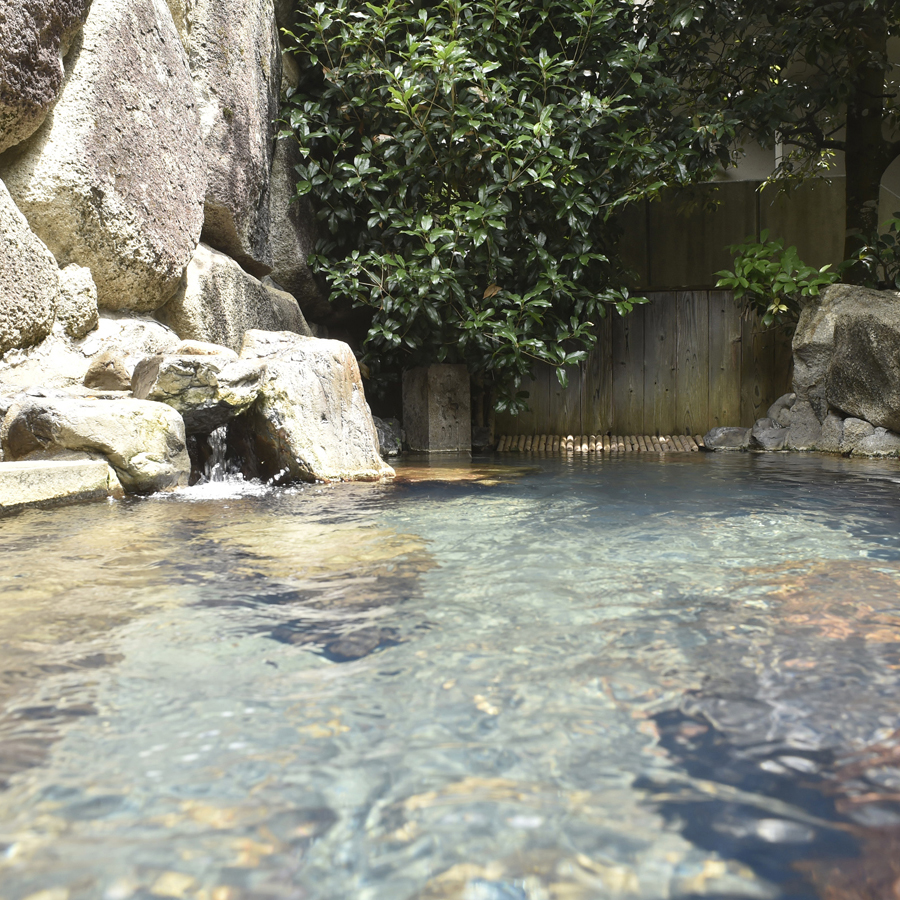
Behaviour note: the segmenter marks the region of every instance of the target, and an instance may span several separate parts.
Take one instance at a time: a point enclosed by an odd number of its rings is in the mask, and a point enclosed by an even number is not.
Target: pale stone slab
[[[111,487],[110,468],[104,459],[86,459],[78,460],[44,460],[13,462],[0,462],[0,513],[37,504],[102,498],[108,496],[117,482],[113,475]]]

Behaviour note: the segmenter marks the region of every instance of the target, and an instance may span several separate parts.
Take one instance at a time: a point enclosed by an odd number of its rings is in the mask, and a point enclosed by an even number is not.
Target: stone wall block
[[[99,313],[97,299],[97,290],[89,269],[71,263],[59,272],[60,296],[57,308],[57,318],[67,335],[77,339],[85,336],[96,328],[99,322]]]
[[[62,267],[73,262],[91,269],[101,310],[153,311],[173,294],[198,242],[203,221],[203,202],[206,190],[206,166],[197,103],[185,52],[164,0],[93,0],[83,31],[70,51],[67,75],[58,101],[40,129],[28,140],[16,146],[0,160],[0,176],[36,234],[44,241]]]
[[[181,339],[208,342],[225,346],[236,352],[241,349],[245,332],[251,329],[294,332],[309,335],[310,331],[293,297],[264,285],[245,271],[231,258],[201,243],[195,252],[182,283],[175,295],[157,314],[158,319],[176,332]]]
[[[0,17],[0,152],[28,138],[41,124],[58,96],[64,77],[63,60],[76,33],[80,30],[90,6],[90,0],[5,0]]]
[[[412,369],[403,373],[403,426],[410,450],[437,451],[467,451],[471,449],[471,408],[469,375],[465,366],[438,364]]]
[[[236,259],[248,271],[260,278],[270,271],[272,263],[269,235],[269,186],[281,77],[281,55],[272,0],[196,0],[192,8],[189,47],[190,66],[200,106],[208,176],[202,241]]]
[[[2,182],[0,182],[0,356],[13,348],[24,348],[38,343],[51,331],[59,298],[59,279],[56,261],[43,243],[30,229],[28,223],[16,206]]]

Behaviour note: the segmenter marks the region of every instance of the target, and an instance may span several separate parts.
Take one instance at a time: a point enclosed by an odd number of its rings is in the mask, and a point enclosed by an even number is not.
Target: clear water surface
[[[580,900],[590,898],[897,898],[900,892],[900,464],[792,455],[645,454],[608,459],[446,460],[442,465],[402,464],[393,485],[315,485],[283,490],[218,483],[172,495],[16,515],[0,521],[0,896],[5,900],[126,900],[132,898],[368,900]]]

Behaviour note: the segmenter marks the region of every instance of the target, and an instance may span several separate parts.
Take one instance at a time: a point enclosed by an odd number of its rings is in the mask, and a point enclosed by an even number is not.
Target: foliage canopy
[[[565,383],[565,366],[581,361],[594,342],[592,325],[612,307],[625,314],[637,300],[629,296],[615,254],[614,212],[629,202],[656,195],[664,186],[693,181],[727,159],[727,145],[734,132],[732,118],[709,109],[702,119],[681,102],[678,84],[660,68],[660,43],[635,29],[635,4],[629,0],[339,0],[302,8],[290,37],[302,68],[301,86],[289,95],[284,121],[301,146],[298,194],[313,193],[322,228],[312,265],[329,276],[331,293],[372,309],[366,356],[372,372],[436,361],[461,362],[494,385],[497,409],[519,410],[526,404],[519,382],[537,360],[552,363]]]
[[[660,34],[661,62],[682,87],[682,101],[696,111],[715,110],[740,122],[747,135],[783,148],[775,180],[802,180],[816,174],[827,174],[837,151],[843,152],[846,172],[846,229],[845,260],[854,257],[860,235],[877,235],[879,190],[883,173],[900,152],[900,106],[896,71],[888,55],[888,38],[900,35],[900,2],[894,0],[654,0],[641,6],[641,27]]]

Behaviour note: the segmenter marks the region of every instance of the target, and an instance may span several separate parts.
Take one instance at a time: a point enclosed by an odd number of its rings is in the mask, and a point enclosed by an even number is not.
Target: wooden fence
[[[718,425],[750,425],[764,414],[773,401],[790,389],[792,370],[790,334],[783,329],[763,330],[756,317],[745,318],[729,291],[686,291],[647,293],[650,302],[622,318],[613,311],[598,326],[598,346],[579,368],[570,370],[569,386],[563,390],[550,366],[538,366],[534,378],[522,387],[530,393],[530,410],[518,416],[496,414],[494,434],[587,434],[696,435]]]

